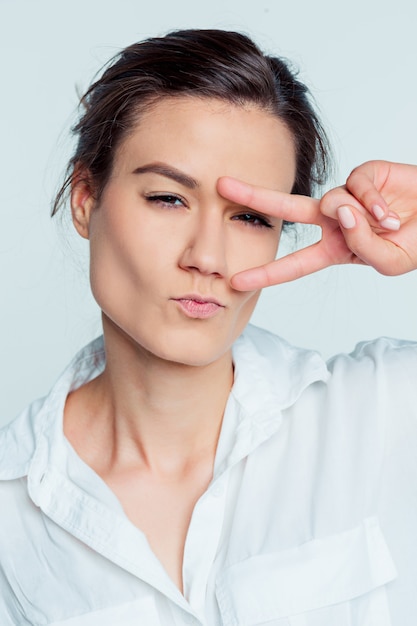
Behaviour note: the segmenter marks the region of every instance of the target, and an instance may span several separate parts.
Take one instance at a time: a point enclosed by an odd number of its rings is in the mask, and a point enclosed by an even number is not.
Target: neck
[[[89,407],[86,413],[91,434],[86,443],[86,454],[96,454],[96,460],[84,459],[92,465],[102,464],[100,473],[106,473],[116,466],[139,466],[163,474],[180,474],[201,459],[214,460],[224,410],[233,380],[233,370],[231,352],[227,353],[213,363],[203,366],[192,366],[171,362],[155,357],[114,327],[110,320],[103,319],[106,355],[106,366],[104,372],[84,388],[84,405]]]

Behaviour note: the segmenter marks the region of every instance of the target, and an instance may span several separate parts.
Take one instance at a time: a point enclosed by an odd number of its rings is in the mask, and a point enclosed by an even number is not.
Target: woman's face
[[[281,229],[280,220],[261,215],[225,199],[217,191],[218,178],[226,175],[276,190],[291,191],[295,176],[295,152],[291,134],[278,119],[257,108],[236,106],[216,100],[185,97],[160,101],[142,117],[137,126],[117,150],[112,174],[97,205],[91,196],[76,187],[72,196],[74,220],[79,232],[91,240],[91,281],[93,293],[106,318],[111,320],[113,328],[127,336],[140,348],[162,359],[192,365],[208,365],[230,352],[231,345],[247,324],[260,292],[238,292],[230,287],[230,278],[239,271],[268,262],[275,257]]]

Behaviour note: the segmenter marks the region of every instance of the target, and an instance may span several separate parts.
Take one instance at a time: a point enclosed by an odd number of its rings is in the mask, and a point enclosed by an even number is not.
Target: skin
[[[68,396],[64,418],[64,433],[79,455],[102,477],[120,500],[128,517],[146,534],[149,543],[175,584],[182,590],[182,562],[185,539],[194,506],[210,482],[223,413],[233,380],[231,346],[248,322],[259,295],[259,289],[239,291],[230,282],[236,273],[274,260],[282,223],[278,216],[265,219],[265,215],[219,193],[219,178],[225,175],[280,192],[290,192],[295,176],[294,142],[288,130],[278,119],[255,107],[243,107],[209,99],[179,98],[162,100],[147,112],[116,152],[113,171],[98,204],[94,198],[94,189],[84,181],[74,184],[71,202],[74,225],[81,236],[90,239],[92,291],[102,311],[107,365],[102,375]],[[194,315],[194,309],[201,312],[200,300],[207,300],[210,316]]]
[[[270,189],[255,186],[226,177],[219,180],[219,190],[225,197],[276,217],[298,222],[318,224],[322,230],[322,238],[318,243],[289,255],[281,260],[271,262],[237,275],[231,280],[235,289],[256,289],[293,280],[332,265],[351,263],[371,266],[384,275],[399,275],[417,268],[417,166],[381,161],[369,161],[354,169],[343,186],[331,190],[320,199],[316,199],[276,192]]]

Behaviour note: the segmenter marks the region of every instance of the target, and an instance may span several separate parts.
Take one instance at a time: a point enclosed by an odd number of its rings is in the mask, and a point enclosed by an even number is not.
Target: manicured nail
[[[338,218],[343,228],[348,229],[355,227],[356,221],[354,214],[348,206],[342,206],[337,209]]]
[[[379,205],[375,205],[373,206],[372,207],[372,211],[376,219],[379,220],[383,217],[385,212],[384,211]]]
[[[380,226],[381,226],[385,229],[395,231],[399,230],[401,224],[399,219],[392,217],[388,217],[386,218],[380,222]]]

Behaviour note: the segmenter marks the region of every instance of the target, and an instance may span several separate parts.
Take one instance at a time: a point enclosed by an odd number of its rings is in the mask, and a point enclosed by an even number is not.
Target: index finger
[[[256,290],[275,285],[295,280],[318,271],[327,267],[331,264],[326,251],[319,241],[303,249],[292,253],[282,258],[263,265],[240,272],[234,275],[231,280],[232,287],[237,290],[246,291]]]
[[[294,221],[302,223],[320,224],[321,220],[321,214],[319,210],[319,200],[306,196],[286,193],[248,184],[231,177],[221,177],[218,181],[217,187],[218,191],[223,197],[239,204],[256,210],[266,214],[275,216],[287,221]]]

